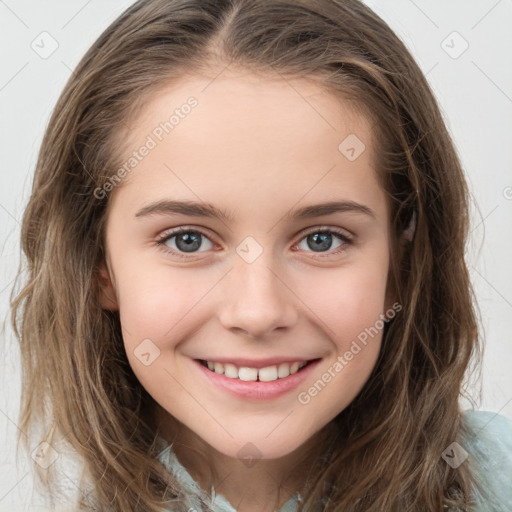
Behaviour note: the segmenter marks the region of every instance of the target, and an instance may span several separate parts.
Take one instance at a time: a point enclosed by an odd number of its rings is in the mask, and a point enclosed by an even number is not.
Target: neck
[[[280,509],[290,497],[303,491],[311,471],[317,450],[315,448],[320,445],[324,433],[320,431],[291,453],[277,459],[261,459],[250,461],[229,457],[213,448],[183,424],[179,422],[159,406],[157,406],[157,420],[160,433],[173,446],[173,450],[180,462],[202,489],[208,492],[213,488],[216,494],[222,494],[237,512],[272,512]]]

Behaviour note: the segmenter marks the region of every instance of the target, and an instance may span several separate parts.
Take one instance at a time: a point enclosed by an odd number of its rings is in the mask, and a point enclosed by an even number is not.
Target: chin
[[[271,460],[285,457],[299,448],[308,440],[306,439],[293,438],[289,435],[283,436],[276,436],[271,440],[272,434],[266,438],[264,436],[252,437],[248,435],[244,437],[238,436],[226,444],[226,440],[212,440],[211,446],[219,452],[228,457],[241,460],[247,462],[248,467],[253,464],[258,460]]]

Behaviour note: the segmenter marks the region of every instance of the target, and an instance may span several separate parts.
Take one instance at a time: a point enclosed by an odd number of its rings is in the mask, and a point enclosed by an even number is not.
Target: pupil
[[[332,240],[332,234],[328,233],[314,233],[316,234],[309,235],[307,239],[309,248],[314,249],[318,249],[327,250],[330,248]],[[311,239],[313,242],[311,245],[310,242]]]

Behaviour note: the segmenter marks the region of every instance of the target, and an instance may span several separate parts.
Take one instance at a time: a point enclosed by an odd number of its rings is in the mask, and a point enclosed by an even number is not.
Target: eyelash
[[[307,251],[318,255],[314,258],[322,258],[336,255],[346,250],[353,242],[352,238],[348,237],[342,230],[335,228],[324,227],[313,228],[307,231],[303,231],[298,235],[301,237],[296,245],[309,235],[321,233],[328,233],[336,235],[343,243],[342,245],[334,250],[323,253],[315,253],[312,251]],[[200,229],[184,226],[175,229],[163,234],[162,237],[157,240],[158,247],[166,253],[185,259],[190,259],[190,256],[186,256],[182,253],[169,248],[164,244],[169,240],[174,237],[184,233],[198,233],[205,237],[213,243],[214,243],[206,233]],[[193,255],[197,253],[189,253]]]

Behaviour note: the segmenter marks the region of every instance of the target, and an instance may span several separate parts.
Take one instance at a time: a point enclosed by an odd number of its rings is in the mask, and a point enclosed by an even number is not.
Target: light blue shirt
[[[461,419],[469,428],[470,435],[461,439],[459,443],[444,453],[444,460],[451,462],[452,467],[461,463],[464,458],[472,458],[477,470],[477,479],[482,482],[483,494],[474,494],[477,506],[474,512],[512,512],[512,420],[502,415],[493,412],[483,411],[465,411]],[[176,477],[181,484],[187,496],[186,510],[201,510],[198,495],[206,495],[184,467],[178,460],[171,446],[162,439],[166,449],[160,453],[159,458],[164,464]],[[237,512],[224,496],[216,493],[212,487],[211,492],[212,497],[211,508],[216,512]],[[295,494],[282,507],[279,512],[296,512],[298,508],[298,502],[302,501],[300,494]],[[459,457],[458,461],[453,457]],[[173,512],[173,508],[168,511]]]

